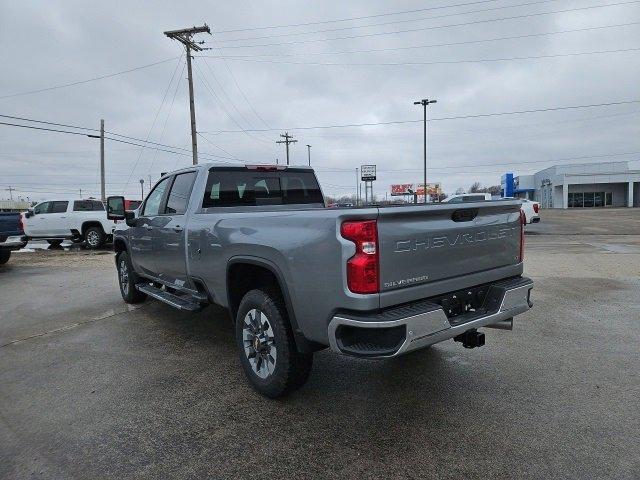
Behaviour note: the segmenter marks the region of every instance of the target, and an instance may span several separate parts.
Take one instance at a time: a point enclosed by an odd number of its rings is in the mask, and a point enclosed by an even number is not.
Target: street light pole
[[[144,179],[140,179],[139,181],[141,186],[141,200],[144,201]]]
[[[422,100],[414,102],[414,105],[423,105],[423,139],[424,143],[423,158],[424,165],[423,174],[423,183],[424,203],[427,203],[427,164],[426,159],[427,137],[427,126],[426,107],[430,104],[437,103],[437,100],[422,99]]]
[[[307,144],[306,146],[308,147],[308,165],[311,166],[310,159],[310,151],[311,145]]]

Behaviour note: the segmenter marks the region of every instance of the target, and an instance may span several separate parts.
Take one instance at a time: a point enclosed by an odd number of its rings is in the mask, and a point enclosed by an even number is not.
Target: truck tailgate
[[[379,208],[378,231],[380,263],[380,287],[382,293],[469,275],[520,263],[520,201],[491,201],[450,205],[445,204],[402,207]]]

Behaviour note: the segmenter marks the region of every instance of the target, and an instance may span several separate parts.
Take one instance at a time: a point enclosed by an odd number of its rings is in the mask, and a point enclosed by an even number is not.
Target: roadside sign
[[[361,180],[366,182],[369,181],[375,181],[376,179],[376,165],[362,165],[361,168]]]
[[[411,194],[410,190],[413,191],[413,184],[392,184],[391,187],[391,196],[407,195]]]

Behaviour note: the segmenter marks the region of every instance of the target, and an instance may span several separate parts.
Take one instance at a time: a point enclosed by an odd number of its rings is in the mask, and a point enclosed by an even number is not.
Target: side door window
[[[37,214],[42,214],[49,213],[49,210],[52,202],[45,202],[38,204],[34,209],[34,214],[39,215]]]
[[[185,213],[189,202],[191,192],[196,176],[196,172],[188,172],[176,175],[168,196],[165,211],[164,213],[171,215],[181,215]]]
[[[170,177],[159,182],[148,196],[145,202],[142,214],[145,217],[151,217],[159,215],[163,212],[163,202]]]
[[[54,201],[53,203],[52,201],[51,213],[66,213],[67,211],[68,205],[68,201]]]

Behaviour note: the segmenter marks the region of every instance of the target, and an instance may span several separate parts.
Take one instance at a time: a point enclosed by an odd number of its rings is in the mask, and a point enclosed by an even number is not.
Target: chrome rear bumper
[[[369,314],[338,314],[331,319],[328,328],[328,335],[331,348],[338,353],[369,358],[380,358],[396,356],[452,338],[469,330],[487,326],[509,319],[528,310],[532,307],[530,292],[534,284],[529,278],[521,277],[489,285],[482,309],[449,319],[440,305],[429,303],[428,301],[416,302],[415,306],[409,305]],[[398,340],[392,345],[387,342],[381,347],[375,345],[375,340],[371,342],[363,341],[357,342],[357,349],[343,341],[346,331],[357,332],[359,329],[386,329],[378,331],[385,337],[387,332]],[[371,337],[375,332],[364,332],[363,338]]]

